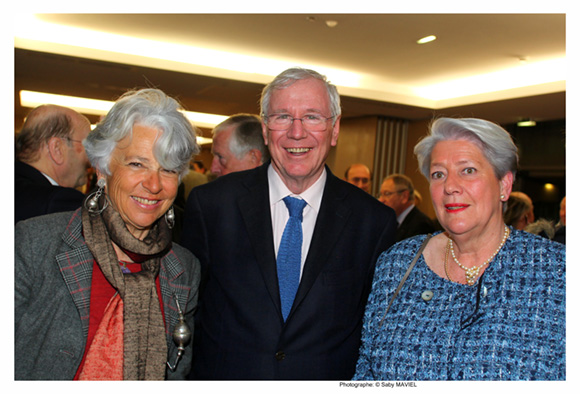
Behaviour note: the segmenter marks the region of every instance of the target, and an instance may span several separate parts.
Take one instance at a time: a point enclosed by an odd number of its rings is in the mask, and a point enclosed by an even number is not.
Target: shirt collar
[[[41,171],[42,175],[43,175],[47,178],[50,183],[55,186],[60,186],[56,181],[46,174],[42,172]]]
[[[415,206],[416,205],[412,204],[404,210],[398,217],[397,215],[397,221],[399,225],[400,226],[405,219],[406,217]]]
[[[271,205],[273,205],[279,202],[287,196],[298,196],[307,202],[307,204],[318,212],[320,208],[322,197],[327,176],[326,168],[316,182],[305,191],[298,195],[291,192],[284,183],[278,173],[273,168],[272,163],[268,168],[268,175],[270,199]]]

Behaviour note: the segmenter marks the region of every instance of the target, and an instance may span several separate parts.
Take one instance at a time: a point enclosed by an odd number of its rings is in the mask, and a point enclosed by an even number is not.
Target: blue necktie
[[[285,321],[291,309],[298,287],[300,279],[302,239],[302,212],[307,203],[303,200],[288,196],[283,199],[289,212],[290,216],[285,227],[280,244],[277,259],[277,266],[282,312],[284,320]]]

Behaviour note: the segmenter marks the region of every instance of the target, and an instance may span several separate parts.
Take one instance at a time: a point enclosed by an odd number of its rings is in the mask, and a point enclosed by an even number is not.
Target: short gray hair
[[[409,200],[414,202],[415,196],[415,191],[414,186],[412,180],[408,176],[401,174],[395,173],[397,174],[392,174],[386,177],[383,182],[389,179],[391,179],[396,187],[398,188],[402,186],[402,188],[396,191],[403,190],[409,190]]]
[[[504,223],[510,226],[514,226],[521,218],[533,209],[533,206],[528,199],[525,198],[520,195],[515,194],[511,193],[507,201],[506,208],[503,214]]]
[[[261,162],[263,163],[269,160],[269,153],[262,134],[262,126],[260,118],[257,115],[241,113],[229,117],[214,128],[212,134],[214,137],[225,129],[231,126],[235,126],[229,141],[229,149],[236,158],[241,160],[251,150],[256,149],[261,152]]]
[[[337,119],[341,114],[340,96],[336,87],[336,86],[330,83],[325,76],[313,70],[296,67],[285,70],[277,76],[276,76],[274,80],[264,87],[260,101],[261,115],[263,118],[267,116],[271,97],[274,90],[284,89],[297,81],[313,78],[324,82],[328,95],[330,103],[331,116],[333,119],[333,125],[335,124]]]
[[[119,98],[106,116],[89,135],[83,142],[88,157],[92,165],[106,175],[110,175],[109,165],[112,153],[119,141],[132,134],[133,125],[137,124],[158,129],[161,133],[154,146],[154,156],[163,168],[178,171],[180,179],[189,171],[189,162],[193,156],[199,152],[199,146],[196,141],[196,130],[189,120],[180,112],[182,108],[177,101],[158,89],[144,89],[128,92]]]
[[[432,151],[438,142],[449,140],[467,140],[477,145],[493,168],[497,179],[502,179],[508,172],[512,172],[515,178],[518,165],[518,157],[517,148],[508,132],[496,124],[486,120],[471,118],[456,119],[452,118],[438,118],[431,123],[429,134],[418,142],[413,150],[417,157],[420,171],[430,181],[430,165]]]

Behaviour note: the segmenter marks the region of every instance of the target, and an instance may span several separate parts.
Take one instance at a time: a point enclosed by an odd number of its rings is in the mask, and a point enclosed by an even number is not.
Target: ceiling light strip
[[[32,91],[24,90],[20,90],[20,99],[22,107],[34,108],[40,105],[47,104],[53,104],[71,108],[86,115],[92,115],[101,116],[106,114],[115,103],[111,101],[93,99]],[[188,111],[182,111],[186,117],[198,127],[211,128],[225,120],[228,116]]]

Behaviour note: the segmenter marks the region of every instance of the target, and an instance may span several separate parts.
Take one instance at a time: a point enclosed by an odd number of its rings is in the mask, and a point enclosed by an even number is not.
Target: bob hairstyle
[[[333,119],[333,125],[335,124],[337,119],[341,114],[340,97],[336,86],[330,83],[325,76],[313,70],[296,67],[288,69],[276,76],[274,80],[264,87],[260,100],[261,114],[262,118],[266,118],[268,115],[269,105],[272,93],[275,90],[283,89],[291,85],[297,81],[313,78],[324,82],[328,95],[330,103],[331,116]]]
[[[119,141],[132,134],[133,125],[137,124],[159,130],[159,136],[154,145],[154,156],[164,169],[177,171],[180,179],[189,171],[189,162],[193,156],[199,152],[199,146],[196,141],[196,132],[194,127],[190,122],[179,110],[182,109],[178,102],[158,89],[141,89],[143,90],[130,91],[121,96],[108,113],[103,121],[99,123],[83,142],[88,157],[93,167],[110,176],[109,165],[112,153]]]
[[[508,132],[499,126],[486,120],[471,118],[456,119],[452,118],[438,118],[432,122],[429,134],[418,142],[413,150],[417,157],[420,171],[430,181],[430,165],[432,151],[438,142],[450,140],[465,140],[473,143],[480,148],[484,156],[493,168],[497,180],[502,179],[508,172],[512,172],[515,178],[518,165],[518,157],[517,148]]]

